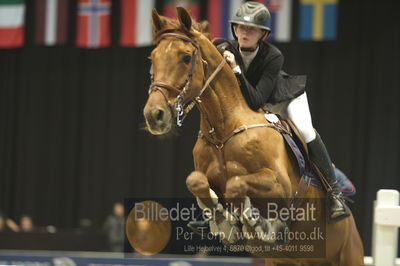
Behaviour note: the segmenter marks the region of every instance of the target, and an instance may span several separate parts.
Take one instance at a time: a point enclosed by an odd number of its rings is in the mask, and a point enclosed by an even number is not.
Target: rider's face
[[[257,46],[258,41],[263,37],[265,32],[261,29],[256,27],[251,26],[241,25],[240,24],[233,27],[236,35],[237,36],[240,47],[247,48],[256,48]]]

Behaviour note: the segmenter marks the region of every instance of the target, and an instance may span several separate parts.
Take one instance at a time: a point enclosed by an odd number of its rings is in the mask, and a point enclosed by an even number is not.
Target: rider
[[[308,146],[310,159],[327,179],[331,187],[328,191],[329,204],[328,219],[331,222],[339,220],[350,215],[349,211],[338,188],[336,177],[329,154],[321,138],[313,127],[305,89],[305,78],[301,76],[290,76],[281,70],[284,61],[283,56],[278,48],[263,40],[271,33],[271,29],[265,25],[271,18],[269,11],[263,4],[257,2],[249,1],[240,6],[230,22],[233,35],[235,39],[233,43],[239,51],[235,58],[234,51],[225,50],[223,53],[224,57],[233,70],[239,82],[242,93],[251,109],[257,110],[268,103],[273,105],[284,101],[288,102],[286,109],[287,116],[298,128]]]

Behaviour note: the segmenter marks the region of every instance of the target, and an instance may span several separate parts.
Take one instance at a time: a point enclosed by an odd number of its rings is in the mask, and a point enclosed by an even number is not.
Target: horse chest
[[[227,177],[237,176],[242,175],[248,174],[248,170],[240,163],[236,161],[226,161],[225,164],[226,173]],[[207,177],[214,177],[218,178],[224,174],[220,172],[222,171],[221,165],[219,161],[214,161],[208,165],[206,172]]]
[[[227,145],[222,150],[222,152],[211,146],[206,147],[200,152],[194,155],[197,167],[197,170],[204,172],[208,178],[214,179],[215,178],[220,178],[225,175],[222,171],[225,169],[227,178],[235,176],[245,175],[257,171],[263,164],[258,157],[254,155],[254,148],[249,150],[249,147],[243,146],[243,142],[241,145]],[[225,168],[221,167],[222,164]]]

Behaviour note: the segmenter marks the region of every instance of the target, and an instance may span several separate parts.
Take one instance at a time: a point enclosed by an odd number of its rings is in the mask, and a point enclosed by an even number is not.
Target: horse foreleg
[[[251,198],[284,198],[290,196],[286,195],[285,191],[289,191],[289,195],[290,193],[290,182],[289,178],[279,178],[278,182],[278,176],[279,174],[275,171],[268,168],[264,168],[259,171],[255,173],[244,175],[236,176],[231,178],[227,183],[225,197],[230,198],[248,196]]]
[[[216,205],[218,199],[217,195],[211,195],[210,190],[210,188],[208,180],[204,173],[203,173],[199,171],[194,171],[187,177],[186,181],[186,185],[188,189],[197,199],[201,199],[202,203],[207,207],[211,209],[212,208]]]
[[[225,196],[227,200],[232,203],[243,224],[243,228],[244,236],[249,239],[257,238],[269,242],[273,242],[271,235],[281,230],[287,226],[284,223],[278,219],[270,219],[262,217],[260,210],[253,207],[250,197],[257,200],[265,201],[269,198],[283,198],[283,185],[277,182],[277,181],[275,172],[269,169],[264,169],[259,172],[247,175],[232,177],[227,183]]]
[[[238,235],[239,229],[237,225],[237,219],[224,208],[218,201],[218,197],[214,191],[210,188],[209,183],[207,177],[203,173],[198,171],[194,171],[187,177],[186,182],[187,187],[191,193],[195,196],[198,204],[209,221],[210,230],[213,235],[218,235],[222,240],[231,243],[235,243],[238,239]]]

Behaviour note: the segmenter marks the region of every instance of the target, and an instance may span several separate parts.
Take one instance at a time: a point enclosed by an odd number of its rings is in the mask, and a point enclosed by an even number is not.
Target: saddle
[[[323,190],[328,188],[328,182],[323,174],[319,170],[310,160],[309,158],[307,145],[302,135],[294,123],[290,120],[283,119],[277,114],[266,112],[264,116],[268,122],[273,123],[284,138],[287,146],[294,156],[296,160],[301,177],[308,184]],[[334,170],[338,181],[339,190],[347,197],[354,196],[356,192],[354,185],[352,183],[342,171],[334,166]]]

